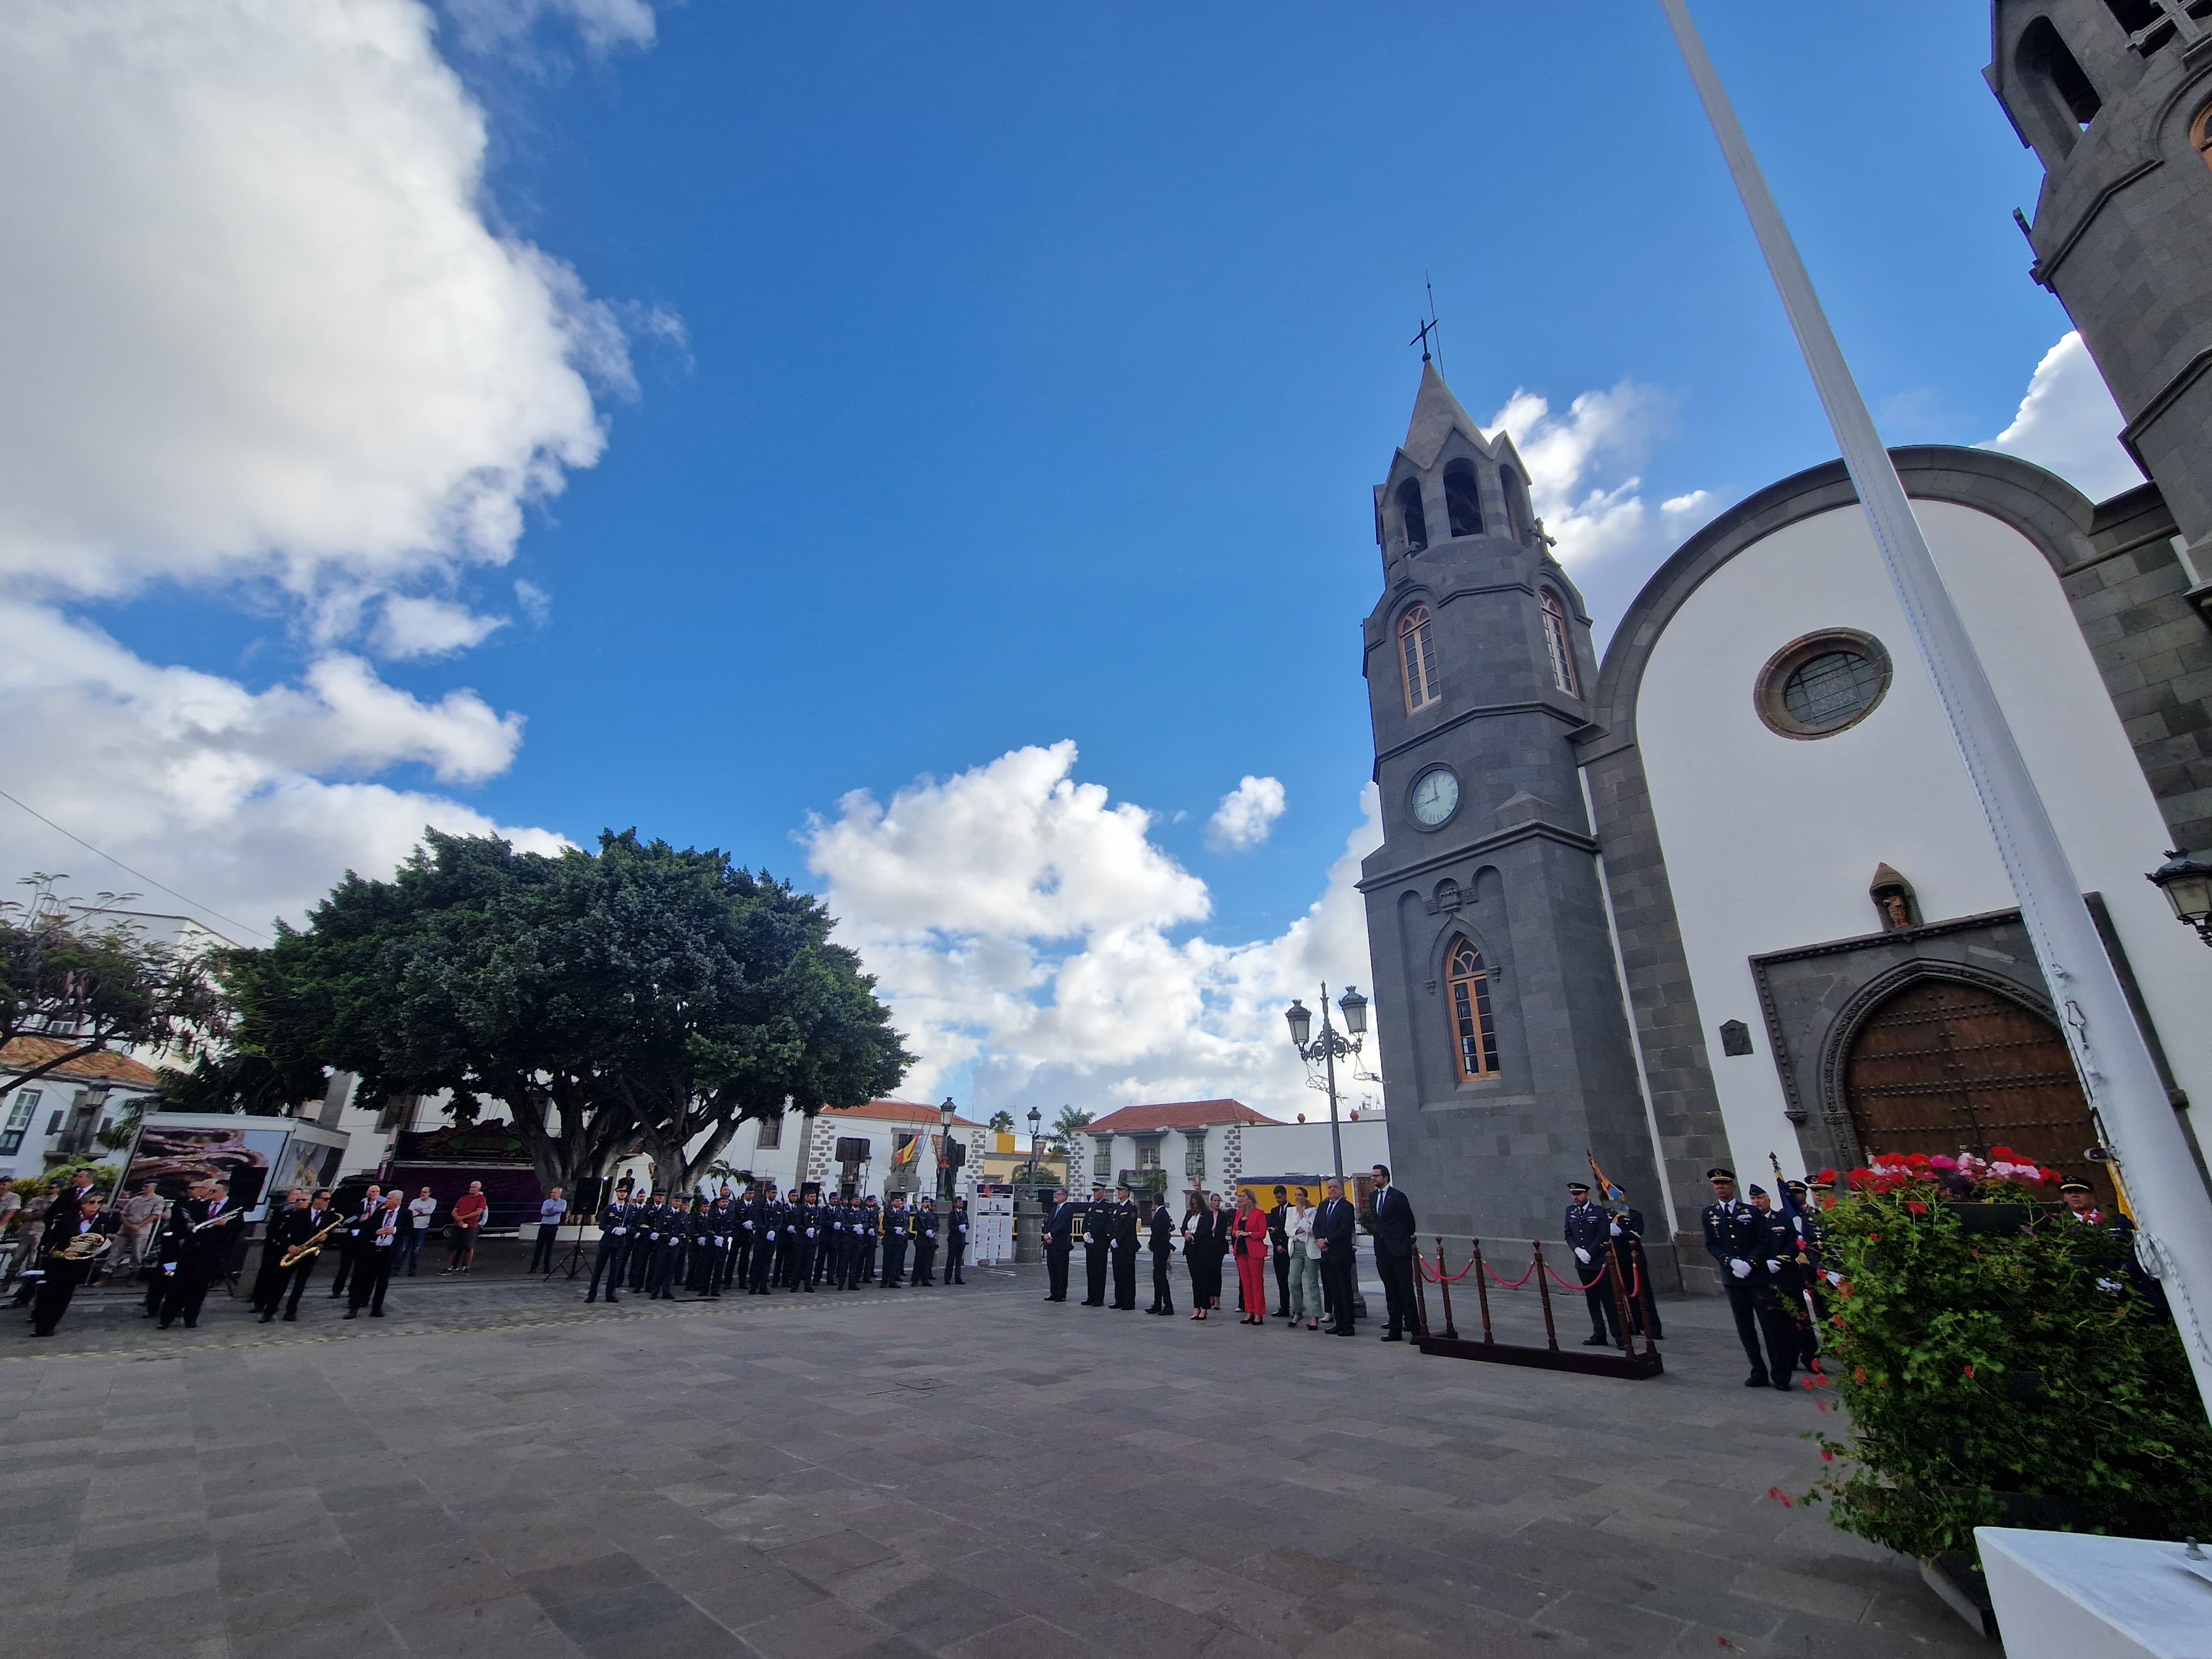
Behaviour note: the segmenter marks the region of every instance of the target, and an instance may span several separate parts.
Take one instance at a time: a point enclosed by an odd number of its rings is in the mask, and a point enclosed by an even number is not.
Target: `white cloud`
[[[1574,398],[1565,416],[1554,416],[1547,398],[1517,388],[1489,425],[1506,429],[1528,469],[1532,503],[1556,542],[1555,555],[1572,572],[1622,561],[1635,565],[1640,580],[1718,508],[1712,494],[1702,489],[1669,498],[1655,508],[1643,498],[1641,477],[1631,475],[1607,484],[1597,478],[1641,465],[1653,442],[1672,427],[1671,400],[1656,389],[1624,380],[1608,391],[1586,392]]]
[[[970,1067],[980,1109],[1073,1102],[1104,1109],[1134,1101],[1232,1096],[1285,1119],[1308,1108],[1302,1069],[1285,1039],[1280,1012],[1293,995],[1367,975],[1364,907],[1356,889],[1358,860],[1381,841],[1371,786],[1361,798],[1366,815],[1310,910],[1277,938],[1230,945],[1171,933],[1210,915],[1207,889],[1148,838],[1153,815],[1073,779],[1075,744],[1018,750],[948,780],[921,779],[883,805],[864,791],[846,797],[835,819],[811,821],[804,835],[811,867],[825,879],[842,938],[859,949],[922,1061],[902,1088],[917,1097],[939,1092],[949,1072]]]
[[[1286,807],[1285,788],[1278,779],[1245,775],[1236,789],[1223,796],[1205,830],[1206,844],[1217,850],[1247,851],[1264,844]]]
[[[2143,476],[2117,438],[2125,422],[2078,332],[2069,331],[2039,361],[2014,420],[2002,433],[1981,446],[2027,459],[2063,477],[2093,500],[2102,501],[2143,483]]]
[[[393,595],[386,597],[372,640],[380,653],[398,659],[444,657],[473,647],[507,623],[504,618],[483,616],[471,611],[466,606],[431,598]],[[519,599],[524,584],[517,583]]]
[[[621,46],[648,46],[655,40],[655,14],[647,0],[445,0],[446,7],[460,26],[463,40],[471,50],[492,50],[528,37],[546,19],[565,19],[573,24],[588,48],[599,52]]]
[[[0,726],[14,786],[40,811],[153,875],[235,915],[297,915],[347,866],[383,873],[430,823],[471,831],[496,827],[474,808],[376,775],[405,767],[447,786],[480,782],[513,763],[523,723],[465,689],[420,698],[384,683],[357,647],[414,659],[465,650],[502,623],[449,601],[466,567],[507,561],[531,507],[600,455],[606,436],[592,388],[635,392],[623,319],[563,264],[487,221],[484,114],[434,46],[434,16],[419,0],[21,0],[0,11],[0,579],[9,589]],[[66,608],[182,585],[276,607],[309,655],[296,680],[264,689],[139,658]],[[507,6],[524,25],[559,14],[597,45],[650,42],[652,11],[634,0]],[[7,807],[0,810],[0,862],[73,871],[88,856]],[[518,584],[524,614],[543,617],[544,595]],[[680,342],[680,325],[653,313],[645,331]],[[525,845],[557,845],[547,831],[520,830]]]
[[[518,579],[513,585],[517,605],[533,627],[543,629],[550,623],[551,611],[551,595],[538,585],[526,579]]]

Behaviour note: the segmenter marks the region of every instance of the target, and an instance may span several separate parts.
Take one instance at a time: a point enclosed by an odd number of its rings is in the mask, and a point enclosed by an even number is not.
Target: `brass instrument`
[[[86,1232],[73,1237],[52,1252],[52,1258],[80,1264],[97,1261],[112,1248],[113,1241],[108,1235],[98,1232]]]
[[[329,1224],[298,1244],[288,1249],[280,1261],[280,1267],[288,1269],[300,1261],[317,1255],[330,1235],[353,1218],[341,1216],[332,1220]]]

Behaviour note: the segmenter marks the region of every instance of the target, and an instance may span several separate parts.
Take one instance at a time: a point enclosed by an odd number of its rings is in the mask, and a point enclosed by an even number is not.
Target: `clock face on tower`
[[[1422,773],[1413,784],[1410,797],[1411,810],[1416,821],[1424,827],[1435,828],[1451,817],[1459,802],[1460,784],[1455,774],[1446,768],[1437,767]]]

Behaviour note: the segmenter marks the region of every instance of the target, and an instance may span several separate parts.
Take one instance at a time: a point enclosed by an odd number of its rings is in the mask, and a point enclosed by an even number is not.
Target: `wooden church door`
[[[2004,1146],[2036,1162],[2088,1180],[2108,1206],[2114,1197],[2107,1174],[2082,1156],[2096,1140],[2086,1101],[2059,1030],[2043,1016],[1993,991],[1954,980],[1933,977],[1916,980],[1884,1000],[1862,1025],[1852,1042],[1845,1070],[1846,1103],[1863,1154],[1955,1154],[1963,1149],[1986,1157],[1993,1146]]]

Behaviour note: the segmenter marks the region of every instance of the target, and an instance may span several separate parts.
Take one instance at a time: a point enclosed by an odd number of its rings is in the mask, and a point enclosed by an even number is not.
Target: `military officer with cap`
[[[912,1218],[905,1205],[903,1194],[893,1194],[884,1214],[881,1287],[899,1288],[905,1269],[908,1248],[912,1231]]]
[[[1717,1165],[1706,1172],[1717,1200],[1700,1213],[1705,1247],[1716,1263],[1742,1347],[1752,1367],[1744,1386],[1789,1388],[1796,1350],[1796,1332],[1780,1307],[1766,1267],[1769,1240],[1765,1218],[1739,1195],[1733,1170]]]
[[[1070,1259],[1076,1220],[1075,1211],[1066,1189],[1055,1189],[1054,1206],[1043,1223],[1042,1232],[1048,1280],[1048,1301],[1064,1302],[1067,1296]]]
[[[780,1218],[780,1206],[775,1199],[774,1182],[759,1182],[746,1219],[749,1242],[748,1294],[765,1295],[769,1293]]]
[[[598,1301],[602,1274],[606,1278],[605,1300],[611,1304],[617,1303],[629,1245],[631,1228],[637,1207],[629,1201],[627,1188],[614,1191],[600,1209],[597,1222],[600,1231],[586,1303]]]
[[[877,1195],[870,1194],[864,1200],[860,1236],[861,1249],[859,1283],[872,1283],[876,1281],[883,1233],[884,1207]]]
[[[1088,1307],[1105,1306],[1111,1239],[1111,1222],[1103,1185],[1094,1183],[1084,1220],[1083,1234],[1086,1261],[1086,1297],[1082,1305]]]
[[[1139,1230],[1138,1207],[1127,1184],[1118,1186],[1116,1200],[1109,1214],[1109,1242],[1113,1288],[1113,1307],[1118,1310],[1134,1310],[1136,1273]]]
[[[933,1198],[924,1195],[920,1211],[914,1216],[914,1270],[911,1280],[912,1287],[935,1286],[933,1269],[941,1230],[941,1220],[935,1209]]]
[[[1615,1271],[1620,1274],[1622,1287],[1627,1301],[1631,1332],[1638,1335],[1648,1334],[1654,1342],[1664,1338],[1643,1244],[1644,1221],[1640,1211],[1632,1206],[1616,1187],[1614,1194],[1618,1207],[1612,1211],[1607,1230]]]
[[[2135,1249],[2136,1223],[2124,1214],[2107,1212],[2096,1204],[2094,1188],[2085,1181],[2070,1176],[2060,1182],[2060,1193],[2073,1222],[2099,1231],[2108,1237],[2112,1243],[2089,1259],[2100,1288],[2117,1294],[2124,1282],[2141,1295],[2151,1316],[2163,1322],[2172,1317],[2163,1285],[2142,1269]]]
[[[1601,1207],[1589,1200],[1590,1184],[1578,1180],[1566,1183],[1570,1201],[1565,1212],[1564,1238],[1571,1251],[1593,1325],[1592,1334],[1584,1340],[1583,1346],[1621,1346],[1619,1315],[1610,1275],[1610,1218]]]
[[[945,1282],[948,1285],[964,1285],[963,1268],[969,1242],[970,1221],[966,1199],[955,1196],[951,1214],[947,1218],[945,1240]]]

